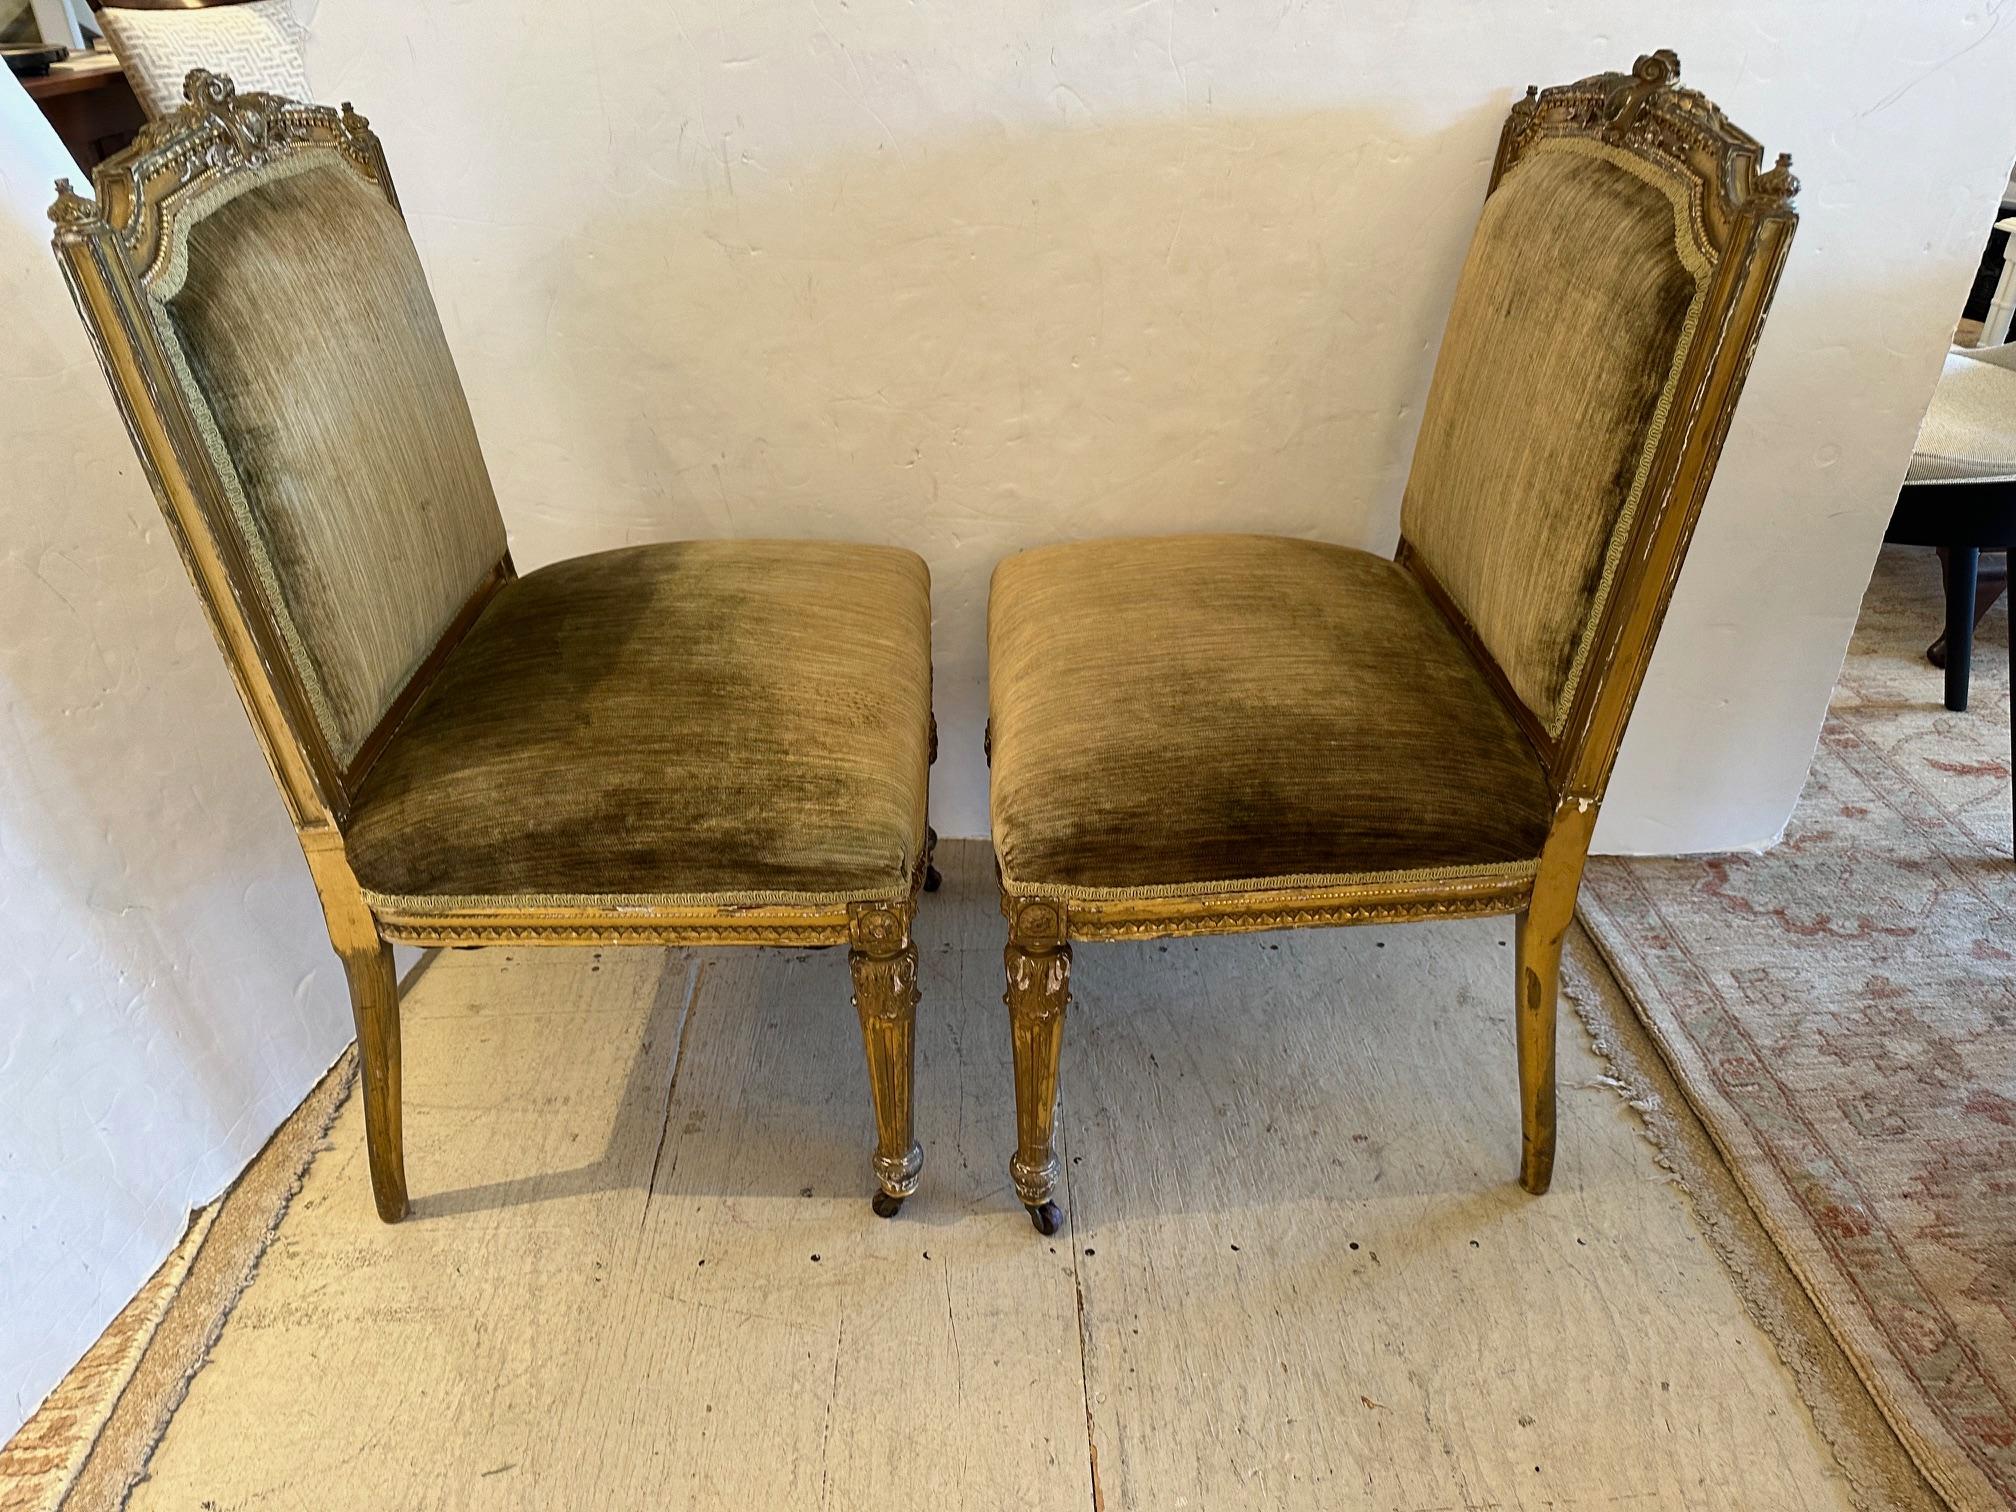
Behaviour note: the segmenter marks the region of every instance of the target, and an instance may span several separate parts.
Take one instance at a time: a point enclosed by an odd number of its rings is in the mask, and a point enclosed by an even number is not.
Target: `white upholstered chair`
[[[1906,483],[2016,482],[2016,342],[1997,346],[1950,349],[1940,380],[1923,420],[1906,479]]]
[[[1945,704],[1951,710],[1967,708],[1982,550],[2007,552],[2016,545],[2016,342],[1998,346],[1950,351],[1921,428],[1886,538],[1891,543],[1936,546],[1945,554]],[[2016,650],[2016,628],[2012,628],[2012,650]]]

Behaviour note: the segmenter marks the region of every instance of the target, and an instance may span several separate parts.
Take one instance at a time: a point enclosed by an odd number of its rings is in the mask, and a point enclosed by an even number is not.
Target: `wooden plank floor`
[[[1839,1508],[1846,1485],[1772,1353],[1570,1017],[1562,1037],[1562,1155],[1554,1194],[1537,1203],[1516,1192],[1508,933],[1496,922],[1080,948],[1065,1065],[1066,1231],[1035,1236],[1004,1178],[1012,1131],[997,916],[986,850],[947,846],[948,887],[924,911],[918,1119],[928,1158],[923,1191],[890,1223],[869,1214],[867,1092],[841,952],[477,952],[443,955],[407,999],[407,1139],[415,1216],[393,1229],[372,1217],[356,1107],[347,1108],[129,1504],[138,1508],[1070,1508]]]

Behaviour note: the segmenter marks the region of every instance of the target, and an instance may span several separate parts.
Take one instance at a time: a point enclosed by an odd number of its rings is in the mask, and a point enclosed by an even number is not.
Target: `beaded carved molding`
[[[1772,169],[1760,170],[1763,145],[1729,121],[1720,108],[1697,91],[1679,85],[1680,61],[1671,49],[1662,49],[1639,58],[1631,74],[1608,72],[1545,90],[1532,87],[1512,108],[1503,133],[1491,181],[1492,188],[1538,141],[1561,136],[1591,137],[1650,161],[1691,182],[1691,215],[1696,241],[1715,259],[1728,249],[1735,216],[1747,206],[1760,209],[1788,204],[1800,188],[1787,155],[1781,153]]]
[[[744,920],[725,915],[709,920],[684,921],[669,917],[645,917],[630,921],[584,910],[577,918],[546,920],[498,915],[480,921],[445,918],[379,917],[380,934],[387,940],[426,947],[437,946],[459,947],[507,945],[824,946],[847,943],[849,933],[844,911],[838,921],[810,919],[779,922]]]
[[[1050,898],[1002,893],[1001,906],[1021,937],[1040,939],[1054,933],[1058,940],[1111,941],[1503,915],[1525,908],[1535,884],[1532,867],[1478,875],[1361,882],[1339,886],[1284,886],[1229,893],[1123,898]]]
[[[181,215],[199,195],[210,196],[236,178],[255,178],[284,157],[321,148],[378,186],[396,204],[380,145],[366,120],[346,104],[339,109],[300,103],[263,93],[240,94],[230,79],[196,68],[185,78],[183,106],[140,129],[132,148],[94,169],[95,202],[76,194],[67,180],[59,182],[57,203],[50,212],[60,242],[108,226],[142,286],[152,291],[174,266]]]

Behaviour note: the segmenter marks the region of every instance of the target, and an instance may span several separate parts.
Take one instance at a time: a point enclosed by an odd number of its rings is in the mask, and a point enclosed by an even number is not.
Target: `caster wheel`
[[[886,1192],[878,1190],[871,1200],[871,1206],[874,1213],[881,1218],[892,1218],[900,1212],[905,1198],[893,1196]]]
[[[1062,1215],[1057,1203],[1047,1201],[1039,1205],[1027,1205],[1027,1210],[1036,1231],[1047,1237],[1056,1235],[1062,1224]]]
[[[935,866],[927,866],[922,884],[922,890],[928,893],[934,893],[939,890],[942,884],[942,875]]]

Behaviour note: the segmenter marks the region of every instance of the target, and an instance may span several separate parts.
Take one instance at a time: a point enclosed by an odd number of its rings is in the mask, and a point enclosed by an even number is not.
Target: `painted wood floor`
[[[1536,1202],[1517,1192],[1509,931],[1498,921],[1079,949],[1064,1060],[1065,1232],[1039,1239],[1004,1177],[1013,1134],[997,916],[985,847],[947,846],[947,887],[923,911],[918,1123],[928,1156],[923,1190],[893,1222],[869,1213],[867,1090],[841,952],[474,952],[442,955],[407,998],[406,1125],[414,1217],[392,1229],[374,1219],[352,1100],[129,1503],[139,1509],[341,1508],[1132,1509],[1836,1508],[1849,1505],[1843,1479],[1779,1364],[1569,1015],[1562,1030],[1562,1156],[1553,1194]]]

